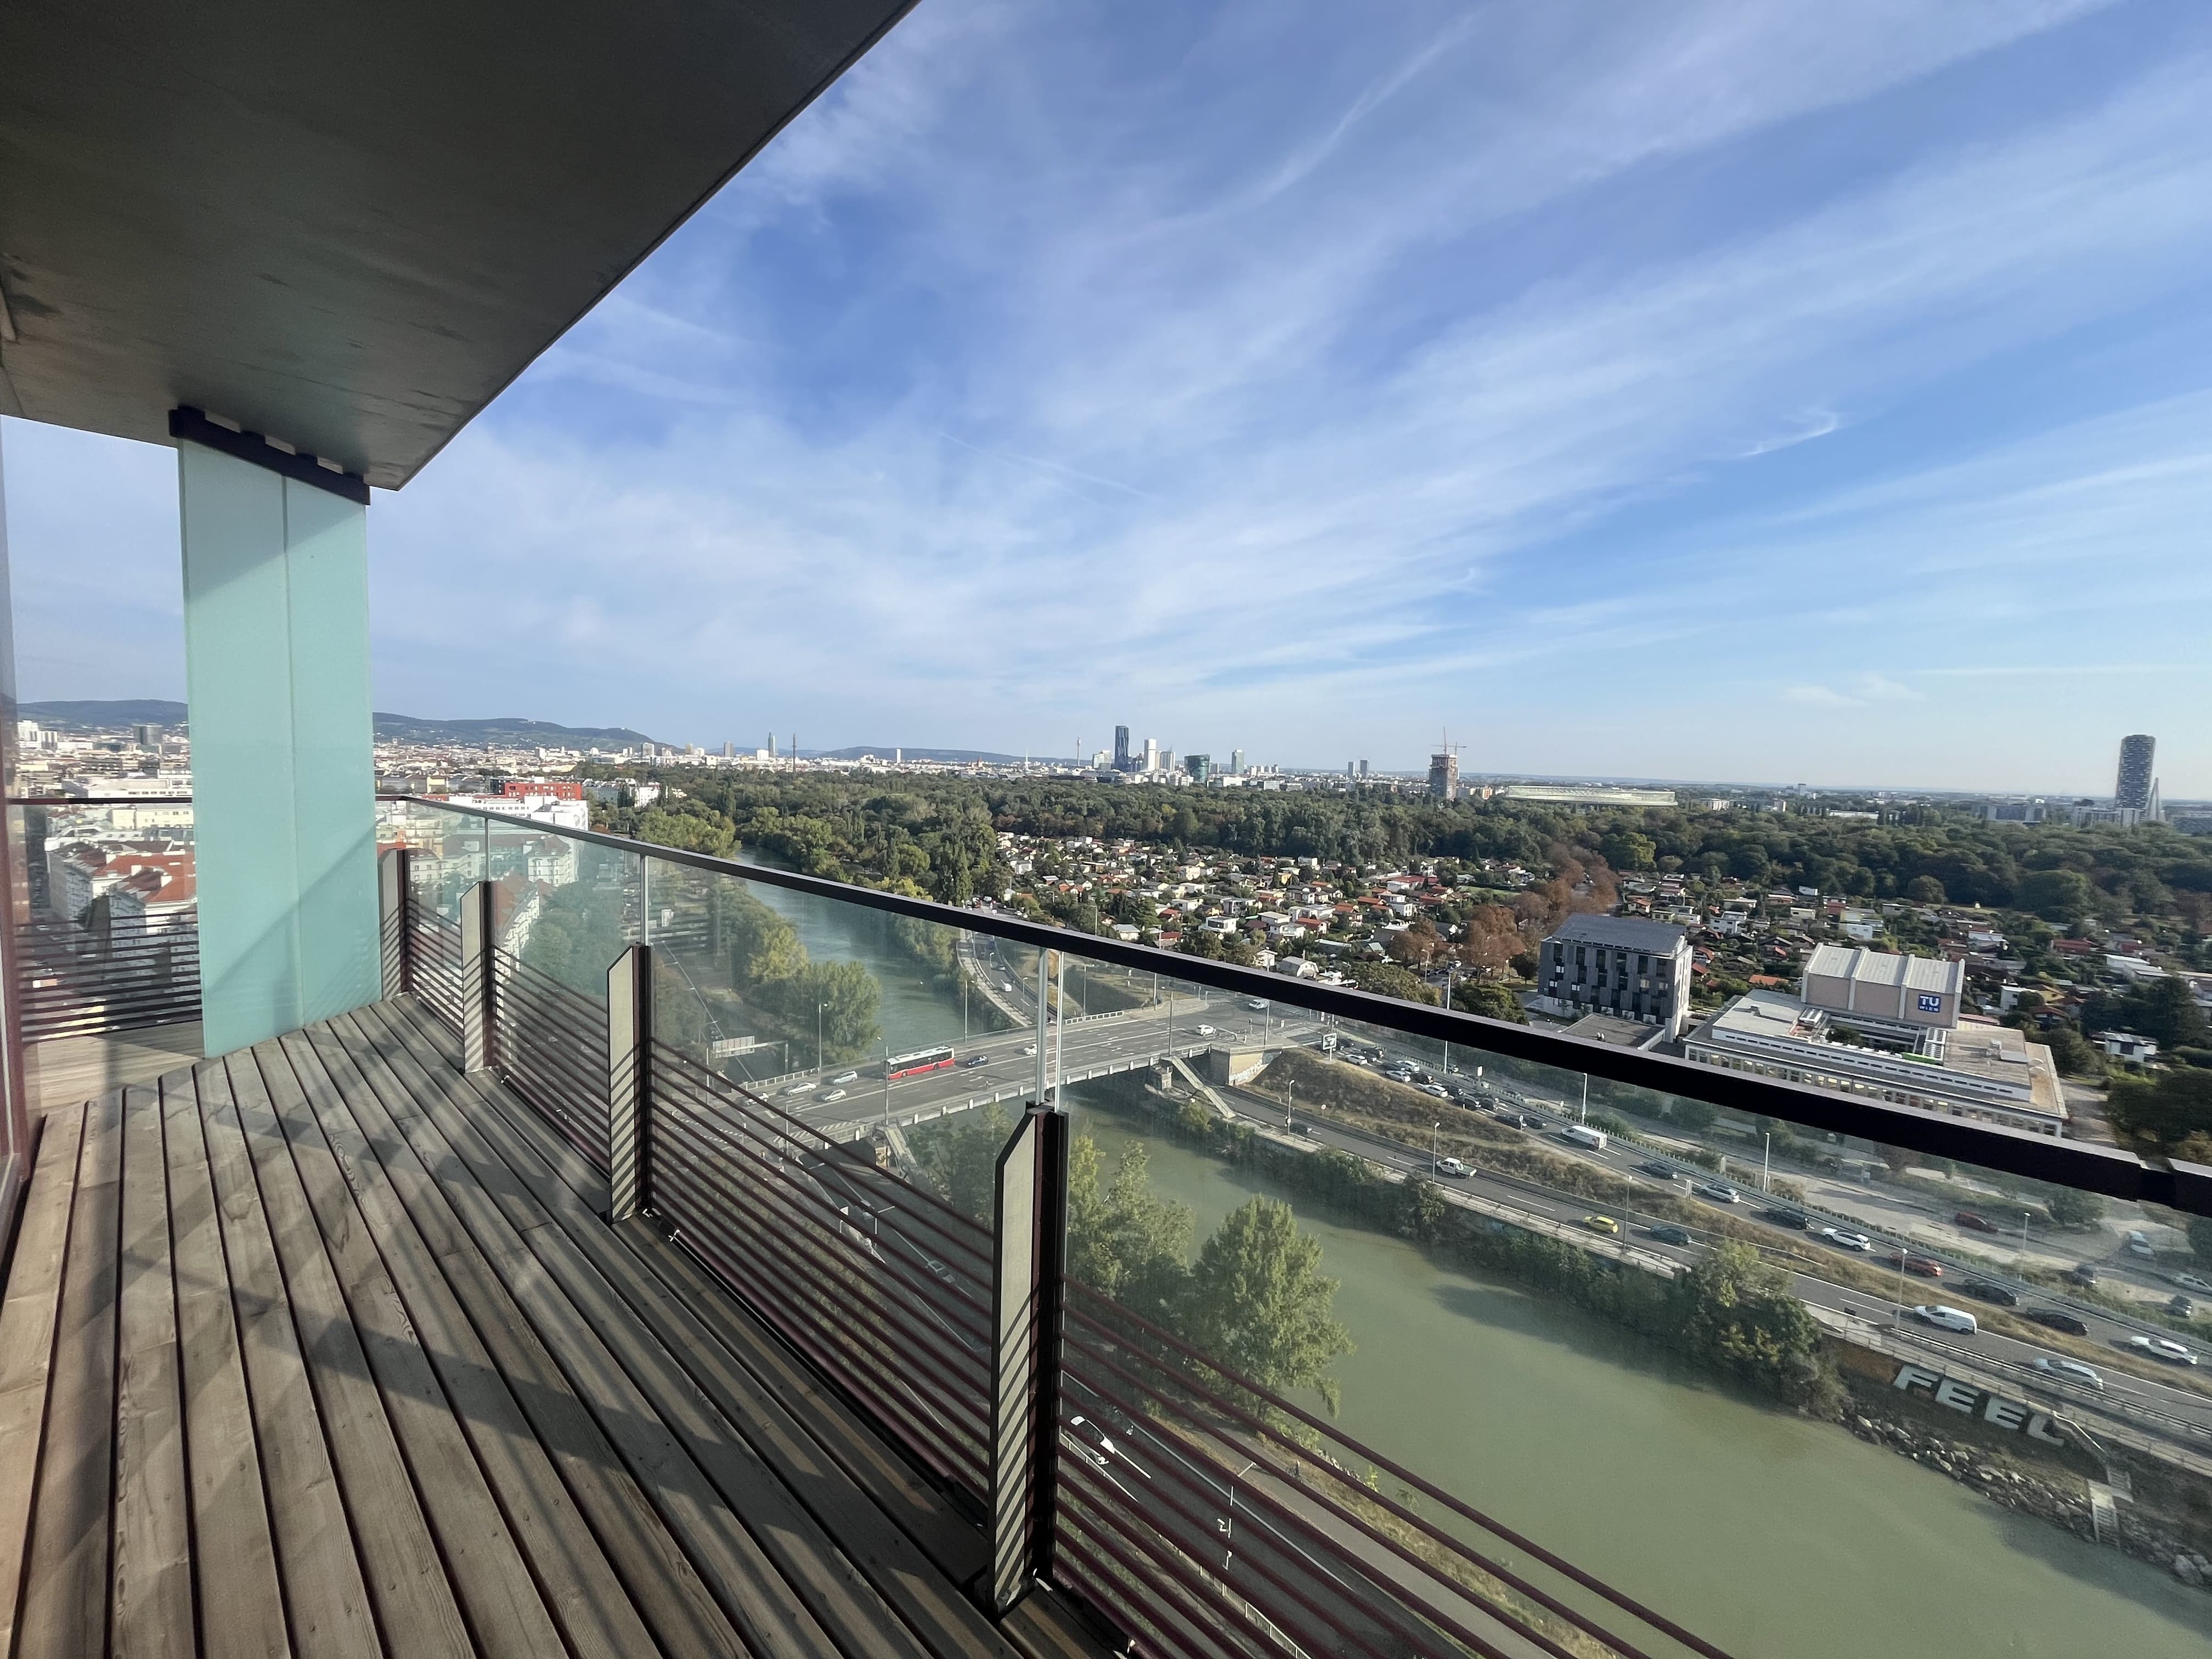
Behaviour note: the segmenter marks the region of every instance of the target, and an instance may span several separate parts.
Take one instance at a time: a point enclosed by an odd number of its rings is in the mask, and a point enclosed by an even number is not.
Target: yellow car
[[[1621,1230],[1618,1220],[1611,1217],[1595,1214],[1583,1216],[1581,1224],[1595,1231],[1608,1235],[1618,1235]]]

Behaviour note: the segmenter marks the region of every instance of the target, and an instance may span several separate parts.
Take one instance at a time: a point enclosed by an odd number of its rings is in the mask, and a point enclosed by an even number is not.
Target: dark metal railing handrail
[[[1344,988],[1333,987],[981,910],[966,909],[820,878],[417,796],[380,797],[751,882],[767,884],[1046,951],[1058,951],[1436,1041],[1599,1078],[2044,1182],[2212,1217],[2212,1167],[2176,1160],[2163,1167],[2125,1149],[2052,1137],[1562,1035]]]

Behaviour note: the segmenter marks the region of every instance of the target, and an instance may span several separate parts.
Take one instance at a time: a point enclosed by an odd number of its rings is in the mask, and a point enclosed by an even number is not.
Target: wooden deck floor
[[[495,1082],[458,1073],[447,1035],[417,1009],[393,1002],[47,1115],[0,1311],[0,1659],[98,1659],[100,1655],[574,1656],[866,1656],[869,1659],[1068,1658],[1090,1650],[1057,1601],[1035,1595],[1002,1626],[984,1618],[960,1589],[984,1566],[983,1539],[742,1310],[641,1224],[605,1224],[604,1183]]]

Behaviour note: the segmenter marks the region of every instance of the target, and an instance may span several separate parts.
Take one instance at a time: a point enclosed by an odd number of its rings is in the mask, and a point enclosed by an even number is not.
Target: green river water
[[[1999,1508],[1952,1481],[1826,1424],[1808,1421],[1728,1392],[1616,1328],[1516,1286],[1439,1266],[1406,1242],[1322,1219],[1302,1203],[1301,1222],[1323,1242],[1325,1270],[1341,1282],[1336,1306],[1359,1347],[1340,1364],[1344,1431],[1745,1659],[1997,1659],[1997,1656],[2113,1656],[2137,1659],[2212,1656],[2212,1597],[2132,1559]],[[812,957],[864,962],[884,986],[883,1035],[896,1048],[961,1037],[962,1011],[889,943],[882,918],[860,908],[756,884],[751,890],[793,921]],[[1155,1191],[1193,1207],[1203,1234],[1251,1194],[1273,1190],[1243,1170],[1171,1141],[1142,1135],[1127,1118],[1081,1110],[1081,1124],[1113,1158],[1129,1139],[1146,1139]]]

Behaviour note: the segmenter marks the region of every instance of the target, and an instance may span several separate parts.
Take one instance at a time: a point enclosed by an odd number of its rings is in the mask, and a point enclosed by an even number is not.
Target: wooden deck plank
[[[117,1091],[87,1107],[50,1390],[46,1442],[41,1455],[15,1659],[82,1659],[106,1652],[109,1609],[109,1542],[112,1517],[117,1279],[121,1200],[121,1095]]]
[[[774,1411],[799,1420],[805,1437],[817,1444],[957,1583],[967,1583],[988,1564],[988,1547],[976,1526],[961,1516],[781,1342],[749,1316],[715,1322],[711,1346],[726,1349],[755,1381],[755,1389],[717,1398],[725,1410],[752,1413],[756,1399]],[[675,1328],[661,1336],[679,1353],[690,1352],[701,1333],[679,1321],[687,1310],[732,1302],[731,1294],[686,1252],[661,1248],[648,1224],[640,1220],[615,1230],[633,1240],[632,1258],[658,1285],[635,1285],[630,1300],[651,1316],[664,1308],[678,1318]],[[526,1108],[510,1110],[496,1096],[488,1102],[548,1167],[569,1152],[566,1144]],[[589,1191],[565,1176],[562,1179],[586,1206],[593,1202]],[[404,1005],[391,1004],[378,1009],[395,1020],[410,1013]],[[424,1035],[423,1016],[416,1013],[413,1031]]]
[[[282,1584],[292,1637],[300,1652],[332,1659],[371,1659],[383,1652],[339,1485],[267,1216],[222,1064],[216,1060],[197,1068],[194,1091],[217,1212],[270,1522],[276,1571]],[[312,1296],[315,1275],[303,1275],[303,1289]],[[392,1515],[384,1525],[398,1528],[407,1517]]]
[[[178,1348],[180,1361],[192,1549],[204,1650],[212,1659],[267,1659],[291,1652],[254,1429],[193,1073],[184,1070],[158,1083],[167,1170]]]
[[[885,1653],[883,1610],[866,1619],[849,1592],[825,1615],[791,1578],[793,1572],[817,1580],[844,1565],[834,1543],[794,1534],[787,1499],[766,1470],[753,1463],[750,1484],[735,1495],[712,1478],[714,1465],[750,1458],[735,1429],[711,1416],[699,1396],[673,1401],[641,1389],[623,1362],[655,1365],[657,1356],[635,1354],[635,1334],[605,1293],[580,1295],[565,1277],[549,1273],[536,1255],[541,1237],[558,1231],[539,1225],[523,1231],[520,1245],[488,1247],[483,1252],[535,1321],[543,1318],[561,1367],[653,1500],[750,1646],[761,1653],[796,1656],[838,1651],[863,1656]],[[461,1079],[442,1068],[427,1073],[400,1052],[391,1056],[403,1079],[429,1107],[419,1125],[434,1128],[468,1169],[489,1168],[495,1156],[470,1140],[446,1088]],[[786,1529],[764,1537],[758,1520],[764,1512]],[[566,1238],[550,1239],[557,1255]]]
[[[471,1236],[440,1262],[483,1341],[591,1522],[612,1564],[665,1651],[704,1659],[740,1659],[746,1650],[741,1638],[593,1418],[575,1395],[514,1291],[482,1254],[477,1240],[496,1240],[501,1247],[519,1248],[519,1239],[499,1206],[435,1138],[412,1133],[423,1108],[343,1018],[309,1033],[309,1039],[374,1145],[385,1146],[374,1125],[407,1126],[408,1154],[386,1160],[397,1189],[411,1213],[447,1206]]]
[[[112,1550],[112,1651],[132,1659],[188,1659],[197,1649],[176,1308],[167,1200],[167,1165],[159,1098],[151,1085],[134,1085],[124,1090],[122,1215],[115,1446],[115,1509]]]
[[[552,1614],[562,1628],[575,1659],[612,1659],[653,1651],[656,1645],[531,1425],[437,1264],[432,1249],[443,1244],[445,1255],[468,1248],[465,1237],[439,1206],[425,1205],[419,1218],[402,1205],[386,1159],[401,1159],[406,1148],[386,1121],[374,1142],[346,1105],[312,1044],[296,1032],[270,1046],[262,1056],[264,1070],[284,1060],[370,1233],[415,1331]]]
[[[45,1118],[0,1307],[0,1656],[10,1653],[20,1611],[34,1489],[44,1433],[86,1111],[82,1104],[55,1109]]]
[[[382,1641],[397,1654],[470,1656],[475,1650],[367,1356],[257,1066],[242,1054],[223,1063],[231,1097],[230,1114],[249,1153],[282,1272]]]
[[[852,1603],[853,1581],[826,1579],[813,1587],[824,1601],[816,1610],[833,1626],[877,1615],[877,1598],[896,1612],[913,1640],[943,1656],[1005,1656],[1009,1650],[988,1622],[800,1428],[778,1401],[738,1366],[696,1313],[675,1303],[565,1182],[557,1183],[550,1166],[532,1157],[530,1144],[516,1134],[511,1145],[491,1148],[535,1187],[562,1230],[559,1246],[540,1229],[527,1235],[531,1246],[603,1334],[623,1328],[629,1339],[617,1344],[637,1380],[667,1413],[669,1400],[702,1391],[724,1422],[744,1425],[743,1458],[726,1445],[712,1449],[691,1447],[727,1493],[771,1480],[773,1492],[791,1493],[790,1507],[775,1505],[752,1522],[765,1541],[793,1533],[806,1556],[786,1569],[802,1573],[814,1557],[814,1528],[823,1548],[843,1551],[868,1595]],[[415,1081],[443,1083],[448,1105],[474,1097],[477,1109],[463,1115],[487,1139],[514,1128],[491,1098],[501,1092],[451,1074],[433,1079],[418,1050]],[[647,1235],[641,1240],[651,1251],[665,1249]],[[530,1115],[518,1102],[514,1115]]]
[[[299,1084],[276,1044],[264,1042],[231,1066],[234,1087],[249,1063],[258,1070],[273,1112],[271,1158],[289,1153],[364,1353],[477,1650],[492,1659],[527,1659],[562,1651],[559,1631],[436,1375],[349,1187],[350,1183],[318,1130]]]
[[[980,1529],[957,1512],[784,1345],[749,1316],[716,1319],[707,1343],[685,1319],[693,1310],[731,1306],[730,1293],[687,1252],[665,1248],[647,1222],[632,1219],[613,1231],[631,1242],[634,1261],[660,1281],[661,1295],[640,1287],[630,1293],[631,1303],[653,1319],[660,1339],[685,1359],[711,1349],[723,1350],[758,1382],[762,1411],[795,1421],[805,1441],[818,1447],[917,1546],[939,1574],[954,1586],[969,1583],[988,1562],[988,1545]],[[1042,1585],[996,1626],[1000,1634],[1029,1659],[1104,1659],[1109,1649],[1059,1592]],[[577,1161],[568,1144],[507,1091],[484,1091],[488,1103],[550,1167]],[[751,1407],[735,1403],[742,1390],[726,1391],[710,1371],[701,1381],[725,1414],[739,1410],[756,1421]],[[402,1003],[383,1005],[397,1018],[414,1012],[416,1030],[430,1036],[427,1018]],[[585,1204],[592,1203],[589,1182],[568,1175],[562,1178]]]

